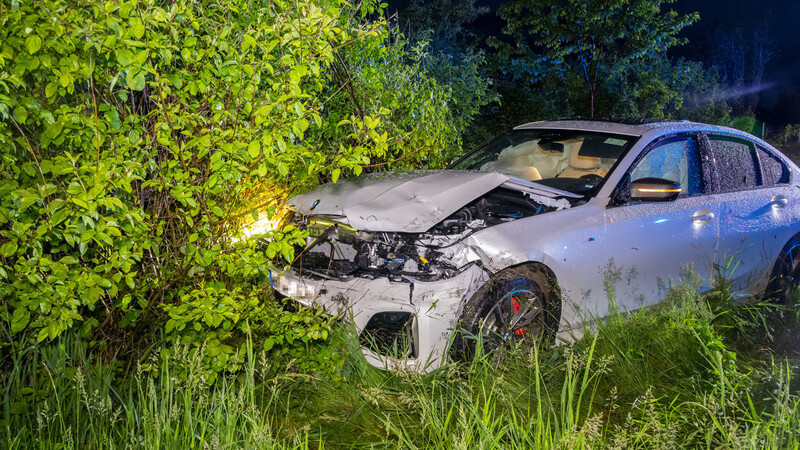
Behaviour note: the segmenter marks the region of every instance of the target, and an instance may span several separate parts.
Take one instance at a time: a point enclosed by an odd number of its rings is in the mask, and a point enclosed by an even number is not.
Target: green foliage
[[[732,305],[724,284],[705,297],[696,294],[700,281],[690,275],[684,284],[673,288],[665,302],[630,314],[617,314],[597,323],[595,331],[569,344],[549,349],[522,348],[479,356],[467,363],[452,364],[428,375],[382,372],[369,366],[360,354],[358,337],[337,326],[331,340],[320,349],[337,352],[336,346],[347,345],[351,351],[344,368],[345,380],[285,372],[274,378],[274,359],[248,337],[240,374],[221,374],[213,385],[203,367],[206,359],[190,345],[173,344],[161,349],[154,347],[127,373],[116,359],[103,363],[90,355],[85,342],[69,331],[52,342],[35,343],[22,352],[0,352],[0,365],[10,369],[0,378],[3,406],[0,416],[0,441],[13,448],[41,447],[114,448],[136,445],[147,448],[232,446],[238,448],[556,448],[784,448],[794,446],[800,437],[800,399],[796,385],[797,363],[772,344],[746,345],[726,332],[733,316],[761,313],[775,329],[781,329],[792,356],[797,349],[798,306],[794,305]],[[754,338],[760,331],[754,327],[747,332]],[[0,323],[0,334],[9,331]]]
[[[359,162],[359,168],[351,167],[354,174],[359,175],[362,167],[377,170],[386,168],[399,170],[416,167],[441,167],[446,154],[457,150],[458,138],[457,130],[452,126],[451,110],[447,107],[451,97],[446,89],[442,88],[420,68],[420,53],[407,54],[408,47],[401,36],[390,42],[362,40],[342,50],[342,60],[334,66],[335,83],[328,87],[333,96],[327,107],[325,139],[331,142],[340,142],[355,134],[361,133],[364,126],[380,122],[380,129],[374,131],[374,137],[386,143],[385,152]]]
[[[752,134],[757,135],[761,134],[761,129],[756,130],[756,127],[760,125],[754,116],[735,116],[731,118],[729,126]]]
[[[771,144],[777,147],[794,161],[796,162],[800,161],[800,124],[792,125],[790,124],[779,130],[772,130],[768,129],[764,139],[768,140]]]
[[[450,106],[452,117],[452,125],[458,133],[459,141],[455,147],[448,153],[452,156],[460,156],[459,151],[462,144],[466,144],[466,150],[472,148],[473,127],[482,127],[477,118],[482,108],[494,104],[499,104],[500,97],[492,88],[492,82],[487,74],[487,64],[485,55],[482,51],[474,52],[469,48],[460,51],[454,48],[445,48],[435,45],[433,41],[426,41],[428,34],[422,33],[420,37],[420,45],[426,50],[430,48],[429,52],[418,53],[421,65],[427,73],[439,83],[449,89],[451,99]],[[436,39],[435,35],[431,35],[431,39]]]
[[[488,7],[476,5],[475,0],[413,0],[395,4],[390,2],[389,11],[394,12],[392,24],[397,23],[392,35],[394,46],[399,49],[404,46],[412,64],[442,87],[449,91],[447,106],[450,111],[449,125],[455,138],[442,152],[446,163],[459,153],[462,142],[472,145],[473,127],[483,125],[474,120],[481,108],[498,101],[497,93],[492,91],[492,81],[487,73],[486,55],[480,48],[479,37],[472,32],[475,20],[489,11]]]
[[[39,2],[11,1],[0,7],[0,173],[0,317],[20,339],[25,330],[34,330],[38,341],[53,339],[74,326],[86,337],[96,330],[125,343],[127,330],[140,336],[163,326],[169,342],[189,343],[206,354],[206,370],[239,369],[243,356],[243,331],[254,330],[274,351],[305,369],[322,360],[309,346],[327,337],[330,321],[307,311],[288,312],[271,303],[268,269],[292,260],[295,245],[303,245],[303,234],[292,228],[245,238],[241,228],[259,218],[277,221],[280,203],[289,193],[403,158],[402,167],[442,164],[459,142],[449,108],[450,94],[419,70],[420,51],[407,66],[403,44],[389,45],[386,21],[364,19],[380,13],[376,4],[318,0],[261,2],[240,0],[159,2],[152,0],[93,3],[74,0],[51,0]]]
[[[666,50],[685,41],[676,36],[682,29],[697,20],[697,14],[680,16],[673,11],[663,11],[662,6],[675,0],[600,1],[592,0],[564,0],[559,2],[532,0],[518,0],[504,4],[497,13],[507,22],[504,31],[514,37],[515,48],[495,38],[491,42],[500,49],[503,61],[511,62],[504,69],[515,73],[517,78],[529,82],[538,83],[548,79],[557,79],[564,87],[556,91],[576,114],[592,117],[617,114],[622,110],[629,115],[638,115],[641,111],[660,111],[679,99],[680,92],[670,89],[670,78],[680,73],[664,69]],[[625,103],[634,103],[638,108],[625,107]]]
[[[633,64],[616,65],[606,80],[603,91],[607,94],[596,106],[610,116],[623,117],[675,118],[694,119],[703,122],[718,123],[727,116],[727,105],[714,99],[706,94],[715,88],[716,84],[700,63],[683,60],[672,61],[661,53]],[[707,96],[699,99],[697,94]]]
[[[488,81],[478,72],[483,59],[477,55],[466,56],[458,63],[439,53],[431,53],[428,40],[408,40],[401,34],[394,32],[387,42],[362,40],[342,50],[342,60],[333,66],[334,82],[329,88],[331,100],[326,106],[324,139],[329,142],[337,142],[348,138],[348,133],[357,132],[361,126],[360,117],[373,117],[381,119],[381,139],[388,143],[386,153],[364,160],[363,167],[371,171],[388,169],[399,170],[414,168],[441,168],[461,153],[461,137],[481,106],[491,100],[488,90]],[[359,175],[361,168],[353,168],[353,174]]]
[[[169,318],[165,323],[166,344],[192,348],[188,356],[194,358],[199,354],[200,365],[206,379],[214,381],[217,373],[225,371],[240,372],[246,357],[246,335],[260,337],[258,345],[273,361],[289,361],[289,367],[276,367],[275,370],[291,370],[306,373],[323,373],[327,378],[336,379],[344,357],[319,344],[327,339],[332,328],[333,318],[303,307],[294,313],[286,313],[277,302],[261,302],[255,297],[243,300],[239,286],[232,291],[226,289],[224,283],[216,282],[198,288],[183,296],[180,304],[166,304],[163,308]],[[172,349],[162,351],[165,356],[171,354]],[[269,373],[274,376],[278,373]]]

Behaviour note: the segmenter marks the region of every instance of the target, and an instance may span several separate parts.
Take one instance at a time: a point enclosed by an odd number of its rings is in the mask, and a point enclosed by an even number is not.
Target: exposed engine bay
[[[393,281],[434,281],[455,276],[463,265],[455,261],[456,254],[463,249],[462,241],[472,234],[483,229],[524,218],[569,207],[569,203],[563,199],[559,201],[539,195],[498,187],[463,207],[423,233],[377,232],[355,230],[338,216],[305,216],[298,214],[291,220],[296,226],[309,231],[306,247],[296,249],[296,258],[292,266],[298,275],[340,280],[345,280],[357,277],[372,279],[379,277],[386,277]]]

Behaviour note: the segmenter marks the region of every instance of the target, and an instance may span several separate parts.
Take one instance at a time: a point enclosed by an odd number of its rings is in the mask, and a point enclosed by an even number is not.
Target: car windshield
[[[563,190],[579,194],[588,194],[599,187],[616,163],[638,138],[630,136],[575,130],[529,129],[519,129],[493,139],[471,151],[451,165],[449,169],[464,170],[495,171]]]

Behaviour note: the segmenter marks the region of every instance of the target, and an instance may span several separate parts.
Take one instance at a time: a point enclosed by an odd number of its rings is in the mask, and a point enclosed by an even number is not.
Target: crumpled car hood
[[[358,230],[384,232],[424,232],[467,204],[506,182],[523,183],[529,188],[551,197],[558,195],[574,196],[567,193],[494,172],[448,171],[410,171],[367,175],[354,179],[324,185],[308,193],[293,197],[289,202],[302,215],[322,215],[343,216],[350,226]]]

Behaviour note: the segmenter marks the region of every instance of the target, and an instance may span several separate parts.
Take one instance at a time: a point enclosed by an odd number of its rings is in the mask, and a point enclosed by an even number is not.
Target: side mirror
[[[675,200],[679,196],[682,191],[681,184],[673,181],[659,178],[652,178],[648,177],[635,180],[630,183],[630,199],[634,201],[663,202]]]

